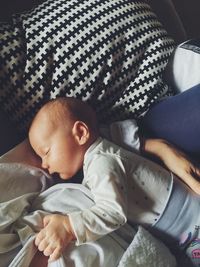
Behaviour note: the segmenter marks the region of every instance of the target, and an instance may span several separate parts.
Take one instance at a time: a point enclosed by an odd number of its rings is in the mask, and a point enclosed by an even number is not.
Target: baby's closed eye
[[[49,155],[48,154],[50,150],[49,148],[45,153],[45,155]]]

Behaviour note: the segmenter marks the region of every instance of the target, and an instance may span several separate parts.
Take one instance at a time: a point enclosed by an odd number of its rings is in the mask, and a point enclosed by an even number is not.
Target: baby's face
[[[32,147],[36,153],[42,160],[42,168],[47,169],[50,174],[58,173],[62,179],[69,179],[76,174],[81,167],[83,163],[84,154],[81,150],[81,148],[77,143],[73,135],[72,130],[67,128],[60,124],[56,127],[57,126],[51,124],[50,120],[44,116],[38,119],[33,125],[30,130],[29,135],[29,140]]]

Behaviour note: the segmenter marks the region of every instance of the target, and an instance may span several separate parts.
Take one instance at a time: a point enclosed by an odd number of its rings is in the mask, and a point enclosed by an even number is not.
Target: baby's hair
[[[58,98],[50,100],[39,110],[38,115],[42,110],[46,110],[48,111],[50,116],[50,120],[56,122],[61,122],[62,120],[63,126],[67,117],[68,118],[73,122],[79,120],[85,123],[89,128],[92,132],[93,134],[98,135],[98,126],[96,114],[92,107],[90,106],[85,102],[73,97],[58,97]]]

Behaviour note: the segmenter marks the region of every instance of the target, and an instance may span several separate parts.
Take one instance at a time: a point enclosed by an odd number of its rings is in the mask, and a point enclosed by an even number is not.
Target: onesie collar
[[[85,157],[88,156],[86,155],[90,153],[102,142],[103,138],[102,137],[98,137],[96,140],[96,141],[93,142],[87,150],[85,154]]]

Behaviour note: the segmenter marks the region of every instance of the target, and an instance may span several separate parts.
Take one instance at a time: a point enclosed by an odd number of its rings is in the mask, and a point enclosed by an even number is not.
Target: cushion
[[[170,59],[166,69],[165,76],[167,83],[174,87],[177,92],[181,92],[186,90],[200,83],[200,77],[199,73],[200,63],[200,39],[193,39],[182,43],[176,47]]]
[[[1,26],[1,38],[2,48],[0,52],[1,59],[0,80],[2,87],[0,91],[0,104],[4,111],[8,113],[17,124],[21,130],[25,131],[36,112],[47,100],[61,96],[73,96],[89,102],[96,110],[100,122],[109,122],[120,119],[137,118],[144,114],[155,101],[173,93],[168,86],[163,83],[162,78],[163,71],[174,48],[174,42],[168,35],[149,6],[145,1],[119,0],[106,1],[102,0],[48,0],[30,12],[14,16],[11,24]]]

